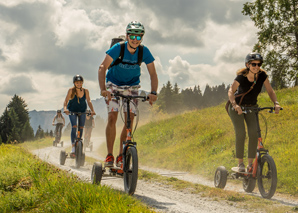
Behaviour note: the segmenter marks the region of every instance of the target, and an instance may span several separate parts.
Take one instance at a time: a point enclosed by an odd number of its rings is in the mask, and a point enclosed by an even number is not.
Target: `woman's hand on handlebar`
[[[275,110],[275,114],[279,114],[279,112],[281,108],[279,104],[275,104],[274,109],[275,107],[274,112]]]
[[[68,115],[70,114],[69,110],[65,109],[67,110],[64,110],[64,112],[67,116]]]
[[[96,115],[96,114],[93,110],[91,113],[91,116]]]

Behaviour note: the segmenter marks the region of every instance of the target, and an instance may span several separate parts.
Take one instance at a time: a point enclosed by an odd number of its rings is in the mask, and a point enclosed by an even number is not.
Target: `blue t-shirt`
[[[126,85],[131,86],[138,85],[140,82],[141,69],[139,65],[137,64],[138,62],[138,54],[139,48],[137,48],[136,52],[133,54],[130,53],[127,48],[127,42],[125,42],[125,47],[123,60],[121,61],[128,63],[132,63],[130,64],[124,64],[120,63],[116,66],[112,66],[108,71],[106,77],[106,81],[108,82],[109,81],[118,86],[122,86]],[[106,54],[107,54],[113,58],[113,60],[112,64],[119,58],[121,49],[120,43],[117,43],[106,52]],[[155,60],[148,48],[144,45],[143,52],[143,57],[142,62],[146,62],[144,63],[149,64],[151,63]],[[136,65],[131,65],[131,64],[135,64]]]

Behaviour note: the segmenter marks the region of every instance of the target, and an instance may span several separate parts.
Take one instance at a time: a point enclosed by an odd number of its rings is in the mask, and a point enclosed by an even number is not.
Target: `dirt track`
[[[247,210],[238,208],[225,201],[214,201],[208,198],[193,194],[172,190],[170,187],[164,186],[158,183],[149,183],[144,181],[138,180],[136,192],[133,196],[160,212],[239,212],[247,212]],[[72,172],[77,175],[82,179],[90,182],[92,166],[87,164],[79,169],[75,169],[75,163],[74,159],[67,158],[65,165],[61,166],[59,163],[59,159],[60,151],[66,147],[60,148],[58,144],[58,147],[50,147],[33,151],[33,153],[40,157],[41,159],[50,163],[62,169]],[[172,176],[180,179],[213,187],[213,182],[182,172],[175,172],[158,169],[154,169],[154,173],[155,171],[162,175],[171,177]],[[103,177],[101,184],[108,185],[118,190],[123,191],[123,179],[115,177]],[[285,198],[276,194],[272,199],[286,205],[294,206],[298,206],[298,201],[293,199]],[[103,156],[99,156],[94,152],[89,152],[87,148],[86,155],[99,160],[104,160]],[[93,138],[94,144],[94,150],[96,150],[104,140],[103,138]],[[241,186],[236,186],[228,183],[226,189],[237,191],[243,191]],[[139,166],[142,169],[149,170],[153,170],[146,167]],[[69,141],[63,143],[66,145],[70,145]],[[259,196],[258,192],[252,194]]]

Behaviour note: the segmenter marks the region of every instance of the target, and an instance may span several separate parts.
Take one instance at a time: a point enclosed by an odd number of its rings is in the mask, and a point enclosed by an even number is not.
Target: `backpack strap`
[[[138,64],[140,67],[143,59],[143,53],[144,45],[140,44],[139,46],[138,59]]]
[[[125,46],[125,41],[119,42],[120,43],[121,51],[120,49],[120,54],[119,56],[114,63],[110,65],[108,69],[110,69],[112,67],[117,65],[122,62],[124,56]]]
[[[116,60],[113,64],[110,65],[109,69],[114,66],[119,64],[123,62],[122,61],[124,57],[125,45],[125,41],[121,42],[119,42],[120,44],[121,49],[120,52],[119,58],[117,59]],[[143,59],[143,53],[144,45],[140,44],[139,47],[138,57],[138,61],[137,63],[140,67]],[[131,63],[127,63],[125,64],[129,64]]]

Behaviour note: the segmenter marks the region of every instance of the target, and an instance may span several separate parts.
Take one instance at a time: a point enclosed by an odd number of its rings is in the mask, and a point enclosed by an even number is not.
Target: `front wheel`
[[[227,180],[228,173],[225,167],[223,166],[219,166],[216,170],[214,178],[214,184],[216,188],[220,188],[223,189],[225,187]]]
[[[135,147],[133,146],[129,146],[126,152],[126,153],[124,161],[125,161],[124,176],[124,186],[125,192],[129,194],[129,195],[133,195],[135,191],[137,183],[138,175],[138,160],[137,151]]]
[[[92,168],[91,179],[92,184],[100,184],[102,177],[103,174],[102,165],[101,163],[95,162]]]
[[[60,165],[64,165],[65,164],[66,156],[67,158],[66,153],[64,150],[61,150],[60,155]]]
[[[258,177],[257,175],[258,181],[258,187],[261,194],[263,198],[265,198],[269,199],[274,195],[277,185],[277,171],[275,163],[273,159],[270,155],[266,154],[262,156],[261,161],[258,168]]]
[[[78,141],[76,148],[76,152],[75,154],[76,158],[76,162],[75,162],[76,164],[76,168],[80,168],[81,164],[82,164],[83,156],[83,151],[82,142],[80,141]]]

